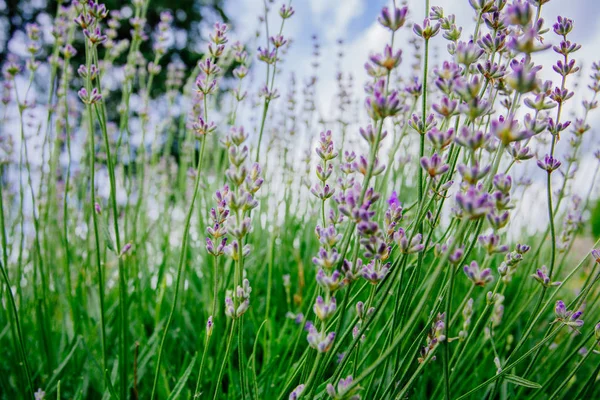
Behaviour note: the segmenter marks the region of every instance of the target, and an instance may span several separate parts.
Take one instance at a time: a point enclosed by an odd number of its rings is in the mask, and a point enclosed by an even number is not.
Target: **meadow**
[[[202,56],[193,69],[165,56],[173,41],[173,14],[165,10],[153,30],[146,19],[151,0],[133,0],[125,14],[93,0],[58,1],[50,36],[35,22],[22,27],[23,55],[8,54],[3,62],[0,143],[0,230],[1,234],[0,399],[585,399],[600,398],[600,240],[592,233],[600,160],[596,128],[589,123],[598,106],[600,63],[581,65],[576,58],[582,46],[570,40],[577,21],[543,12],[548,0],[467,0],[476,26],[470,32],[457,25],[453,11],[426,1],[416,10],[394,1],[380,11],[378,21],[388,37],[364,63],[369,80],[360,83],[344,70],[342,39],[339,54],[323,56],[315,35],[312,69],[291,75],[285,60],[295,49],[285,25],[305,3],[257,1],[260,20],[256,38],[246,44],[231,39],[233,27],[216,20],[201,40]],[[335,80],[334,111],[325,114],[319,106],[318,86]],[[320,63],[337,63],[337,76],[320,75]],[[530,212],[531,207],[543,209],[544,220],[538,228]],[[587,181],[586,192],[572,189],[578,176]],[[552,64],[538,64],[538,54],[552,55]],[[592,167],[581,168],[583,158],[596,158]],[[410,35],[411,41],[398,40],[400,33]],[[543,81],[541,69],[553,76]]]

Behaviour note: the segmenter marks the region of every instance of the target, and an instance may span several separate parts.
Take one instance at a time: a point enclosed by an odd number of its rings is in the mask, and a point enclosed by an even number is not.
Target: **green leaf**
[[[98,218],[98,221],[100,225],[102,232],[104,241],[109,250],[116,254],[117,252],[114,245],[113,241],[108,228],[104,221],[103,222],[102,218]]]
[[[54,368],[53,374],[46,385],[48,389],[47,390],[49,393],[53,391],[58,387],[57,382],[60,382],[59,379],[63,371],[73,356],[74,356],[75,352],[79,346],[81,340],[81,336],[78,336],[73,346],[67,356],[63,360],[59,366],[55,370]]]
[[[539,384],[518,376],[510,374],[507,374],[504,376],[505,380],[517,385],[535,389],[540,389],[542,386]]]
[[[178,398],[186,383],[191,373],[196,361],[197,354],[191,359],[190,363],[178,381],[170,395],[169,400]]]

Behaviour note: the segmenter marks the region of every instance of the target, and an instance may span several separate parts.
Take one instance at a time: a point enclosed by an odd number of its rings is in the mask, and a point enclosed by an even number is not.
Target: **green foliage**
[[[593,237],[598,238],[600,237],[600,200],[598,200],[595,205],[592,209],[591,216],[591,225]]]

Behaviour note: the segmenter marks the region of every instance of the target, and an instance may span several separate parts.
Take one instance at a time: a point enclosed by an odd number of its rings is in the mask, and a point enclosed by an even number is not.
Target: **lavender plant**
[[[164,11],[154,32],[146,20],[151,0],[138,0],[117,11],[95,1],[59,1],[49,37],[38,23],[23,27],[22,54],[8,54],[2,66],[2,133],[0,144],[1,326],[0,398],[90,398],[373,399],[438,398],[452,399],[565,398],[600,398],[600,241],[591,231],[600,159],[593,121],[600,85],[600,62],[586,66],[576,58],[582,46],[571,41],[577,26],[571,19],[546,13],[548,0],[466,0],[475,22],[473,33],[462,29],[452,11],[428,3],[416,10],[393,2],[378,13],[377,30],[386,33],[365,62],[364,94],[356,93],[356,79],[345,67],[344,41],[339,39],[336,76],[327,76],[319,67],[335,57],[321,57],[320,38],[314,35],[312,70],[299,72],[285,62],[295,43],[285,30],[303,4],[259,2],[257,36],[244,43],[235,27],[216,19],[206,26],[197,67],[187,72],[180,61],[166,56],[175,42],[174,15]],[[333,111],[325,112],[318,89],[330,80],[335,87]],[[541,224],[531,210],[545,210]],[[76,54],[84,55],[85,63],[76,66]]]

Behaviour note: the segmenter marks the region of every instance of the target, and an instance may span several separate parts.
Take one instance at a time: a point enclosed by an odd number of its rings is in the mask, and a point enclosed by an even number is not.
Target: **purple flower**
[[[514,159],[518,162],[530,159],[534,156],[529,147],[523,145],[519,142],[517,142],[508,148],[508,151]]]
[[[440,151],[444,149],[452,143],[454,132],[453,127],[445,131],[441,131],[434,127],[428,133],[427,131],[427,136],[428,140],[432,143],[433,147]]]
[[[571,19],[562,17],[563,16],[558,16],[557,18],[557,22],[553,24],[553,29],[554,33],[560,36],[566,37],[571,31],[573,27],[573,22]]]
[[[317,316],[321,321],[326,321],[335,313],[336,309],[336,300],[334,296],[326,300],[323,299],[322,296],[318,296],[314,305],[313,310]]]
[[[396,209],[402,206],[400,202],[396,191],[393,191],[389,199],[388,200],[388,204],[392,209]]]
[[[551,47],[551,44],[539,44],[539,31],[535,28],[524,28],[523,34],[519,36],[515,35],[511,36],[507,43],[507,47],[511,50],[524,53],[528,55],[532,53],[538,52],[546,50]],[[543,21],[541,18],[539,21]]]
[[[85,88],[81,88],[78,92],[78,95],[82,102],[87,105],[93,105],[102,100],[102,96],[98,90],[97,88],[93,88],[90,94]]]
[[[383,54],[378,54],[370,56],[370,61],[374,64],[386,69],[386,70],[390,71],[395,68],[400,64],[402,51],[398,49],[395,53],[391,46],[386,44]]]
[[[279,12],[280,17],[285,20],[285,19],[289,19],[290,17],[294,15],[295,11],[292,6],[288,6],[284,4],[280,9]]]
[[[324,353],[328,351],[331,347],[336,336],[335,332],[331,332],[326,334],[325,332],[319,332],[316,328],[313,323],[309,321],[306,325],[306,330],[308,331],[307,340],[310,346],[315,349],[320,353]]]
[[[510,215],[508,211],[499,214],[493,211],[488,214],[487,213],[487,218],[490,223],[494,229],[494,230],[498,231],[497,230],[501,229],[507,225],[509,218]]]
[[[318,198],[322,200],[325,200],[333,196],[335,192],[335,189],[330,187],[327,183],[323,186],[317,183],[310,190],[313,195]]]
[[[88,39],[92,46],[95,46],[104,42],[107,40],[107,36],[102,34],[102,33],[99,27],[97,27],[92,30],[86,29],[83,30],[84,36]]]
[[[39,389],[34,393],[34,400],[44,400],[46,395],[45,390],[44,392],[41,388],[37,388]]]
[[[383,26],[393,31],[397,31],[404,25],[408,11],[407,7],[398,8],[394,6],[392,10],[387,7],[383,7],[381,14],[378,18],[379,23]]]
[[[457,168],[459,172],[462,176],[464,180],[472,185],[474,185],[486,175],[490,172],[491,166],[489,165],[484,167],[480,167],[477,161],[473,166],[469,167],[463,164],[459,164]]]
[[[328,275],[323,269],[319,269],[316,275],[316,281],[322,288],[328,292],[332,293],[346,285],[340,272],[338,270],[334,270],[332,274]]]
[[[415,234],[410,241],[408,236],[403,228],[399,228],[399,230],[393,234],[393,238],[401,252],[405,254],[410,254],[420,252],[424,250],[424,244],[421,243],[422,239],[422,234]]]
[[[476,44],[472,40],[468,42],[459,41],[456,46],[455,54],[456,60],[459,64],[463,64],[467,68],[476,61],[484,54],[484,50]]]
[[[517,244],[516,249],[516,250],[519,254],[523,254],[527,253],[530,249],[530,246],[525,244]]]
[[[543,160],[538,160],[537,163],[538,167],[550,173],[557,169],[561,166],[561,162],[550,155],[546,154]]]
[[[531,21],[533,17],[533,9],[528,2],[524,2],[520,0],[516,0],[511,4],[506,7],[506,22],[511,25],[519,25],[523,27],[527,26]]]
[[[501,115],[497,120],[493,120],[491,124],[491,133],[497,137],[505,146],[512,142],[524,140],[529,138],[533,136],[534,132],[526,129],[520,131],[519,126],[517,121],[513,119],[506,119]]]
[[[450,100],[448,97],[444,96],[441,100],[439,104],[435,103],[431,106],[437,113],[446,118],[453,116],[457,110],[458,102],[457,100]],[[453,132],[452,127],[448,132],[451,130]]]
[[[358,258],[355,264],[345,258],[341,268],[347,281],[351,282],[357,279],[362,271],[363,263],[362,259]]]
[[[546,266],[544,264],[541,268],[537,269],[536,268],[536,273],[532,274],[531,276],[536,280],[541,283],[544,287],[557,286],[561,285],[561,282],[555,281],[557,282],[551,282],[551,279],[548,274],[548,270]]]
[[[419,133],[423,135],[433,128],[436,124],[433,114],[429,114],[424,122],[419,115],[413,114],[411,118],[408,122],[409,126]]]
[[[498,174],[494,176],[493,180],[493,184],[496,189],[498,189],[501,193],[506,194],[510,193],[510,192],[512,185],[512,179],[510,175],[500,174]]]
[[[277,60],[277,50],[274,48],[270,49],[259,47],[257,51],[257,57],[259,60],[264,62],[270,65],[274,64]]]
[[[591,255],[595,262],[600,264],[600,249],[594,249],[591,251]]]
[[[358,387],[351,388],[351,386],[354,378],[350,375],[344,379],[340,379],[337,385],[337,390],[330,382],[326,387],[326,391],[329,396],[333,399],[358,400],[362,397],[356,392],[361,389]]]
[[[430,18],[425,18],[422,26],[418,24],[413,24],[413,31],[417,36],[421,37],[426,40],[428,40],[438,34],[441,26],[439,22],[432,26]]]
[[[524,58],[520,62],[514,59],[510,62],[510,68],[512,69],[512,73],[507,76],[506,80],[510,87],[511,87],[521,94],[533,91],[537,86],[536,74],[541,68],[541,66],[535,66],[531,63],[527,63]]]
[[[300,399],[301,395],[304,390],[305,386],[305,384],[300,384],[291,392],[288,398],[290,400],[296,400]]]
[[[464,247],[456,247],[450,255],[448,259],[452,264],[456,264],[460,262],[464,255]],[[436,244],[435,249],[435,253],[437,257],[447,252],[453,241],[451,237],[447,243],[441,244]]]
[[[582,311],[576,311],[574,312],[566,309],[565,303],[561,300],[556,301],[555,310],[556,318],[555,322],[561,322],[575,330],[583,325],[584,321],[580,318],[583,313]]]
[[[317,256],[312,259],[313,263],[317,266],[329,270],[336,264],[340,257],[335,247],[330,250],[326,250],[325,248],[321,247]]]
[[[480,244],[486,250],[489,255],[499,253],[506,253],[509,249],[508,245],[499,245],[500,237],[494,233],[489,235],[481,235],[477,238]]]
[[[287,45],[288,40],[283,37],[283,35],[277,34],[279,35],[272,36],[271,35],[270,40],[274,47],[277,48],[284,46],[286,43]]]
[[[466,216],[472,219],[476,219],[484,216],[490,213],[493,209],[494,205],[488,193],[479,190],[474,186],[470,186],[466,192],[460,192],[456,194],[456,201],[460,211]]]
[[[454,139],[455,143],[463,147],[465,147],[475,151],[483,147],[490,138],[481,131],[476,131],[464,126],[460,130]]]
[[[378,140],[377,133],[371,124],[370,124],[365,128],[359,128],[360,135],[370,144],[372,145]],[[380,135],[379,140],[383,140],[387,135],[387,131],[383,131]]]
[[[213,255],[214,256],[220,256],[224,254],[224,250],[226,246],[227,238],[223,237],[219,244],[215,247],[212,240],[210,238],[206,238],[206,248],[208,253]]]
[[[210,337],[212,334],[214,326],[213,320],[213,316],[211,314],[208,319],[206,325],[207,336]]]
[[[488,283],[493,281],[494,278],[491,274],[491,268],[486,268],[481,270],[477,262],[473,260],[469,265],[465,265],[463,268],[464,272],[468,278],[468,279],[472,281],[474,285],[483,287]]]
[[[442,159],[436,152],[430,157],[421,157],[420,163],[423,169],[425,169],[431,178],[435,178],[438,175],[444,174],[449,168],[448,164],[443,163]]]
[[[209,35],[210,40],[215,44],[217,45],[221,45],[227,43],[228,39],[227,40],[226,34],[228,30],[228,28],[226,24],[218,22],[217,21],[214,25],[214,31],[213,33]]]
[[[400,99],[396,90],[393,90],[387,95],[375,89],[372,96],[366,98],[365,105],[368,113],[371,118],[375,120],[383,119],[387,117],[396,115],[401,109]]]
[[[381,265],[382,263],[373,259],[371,262],[363,266],[361,272],[361,276],[366,280],[375,285],[384,279],[388,272],[390,267],[390,263],[388,263]]]

